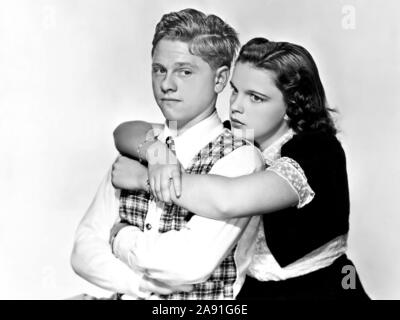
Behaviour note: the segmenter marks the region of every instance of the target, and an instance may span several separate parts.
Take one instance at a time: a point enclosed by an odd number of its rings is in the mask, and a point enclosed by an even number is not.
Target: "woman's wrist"
[[[149,165],[156,164],[168,164],[167,157],[168,159],[168,154],[170,151],[167,146],[167,145],[162,142],[158,140],[156,140],[147,146],[145,159]]]
[[[158,141],[155,137],[154,138],[145,140],[141,143],[139,145],[137,148],[137,155],[140,163],[147,162],[148,160],[147,156],[149,148]]]

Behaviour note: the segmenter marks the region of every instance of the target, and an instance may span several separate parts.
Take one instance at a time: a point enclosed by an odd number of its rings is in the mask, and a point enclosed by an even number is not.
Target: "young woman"
[[[248,271],[248,276],[237,299],[257,299],[280,300],[303,299],[368,299],[352,262],[346,257],[347,237],[349,229],[349,196],[345,155],[340,143],[336,137],[336,130],[327,105],[324,91],[315,62],[307,50],[300,46],[284,42],[272,42],[262,38],[255,38],[243,46],[236,62],[231,82],[232,89],[230,112],[232,130],[254,130],[255,145],[262,151],[266,165],[266,171],[250,175],[234,178],[209,175],[190,175],[182,173],[178,163],[158,164],[153,155],[167,154],[169,160],[174,159],[174,154],[161,142],[156,140],[148,131],[158,127],[144,122],[131,122],[120,125],[115,132],[116,146],[121,153],[148,161],[148,169],[134,161],[124,157],[116,161],[114,169],[114,185],[123,188],[149,188],[158,199],[168,202],[172,201],[199,215],[214,219],[218,219],[261,214],[263,219],[258,236],[255,255]]]

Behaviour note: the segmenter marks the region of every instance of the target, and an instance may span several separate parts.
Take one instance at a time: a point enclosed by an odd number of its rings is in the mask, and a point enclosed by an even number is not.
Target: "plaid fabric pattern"
[[[219,266],[213,272],[209,279],[204,282],[194,286],[194,290],[188,293],[182,292],[174,293],[170,295],[162,296],[163,299],[180,300],[199,300],[226,299],[233,298],[233,285],[236,278],[236,267],[234,259],[235,246]],[[242,139],[234,137],[230,130],[226,129],[213,141],[207,144],[193,159],[190,166],[186,170],[187,173],[196,174],[207,174],[211,169],[215,162],[222,158],[237,148],[248,144],[248,142]],[[149,193],[143,192],[133,192],[125,190],[121,192],[120,205],[119,209],[121,220],[138,227],[143,231],[150,197]],[[172,230],[181,230],[194,214],[174,204],[164,204],[164,212],[160,220],[159,232],[162,233]]]
[[[144,224],[148,209],[148,205],[150,197],[149,193],[145,191],[135,191],[121,190],[120,199],[119,213],[121,221],[122,222],[128,223],[139,228],[142,231],[144,231]]]

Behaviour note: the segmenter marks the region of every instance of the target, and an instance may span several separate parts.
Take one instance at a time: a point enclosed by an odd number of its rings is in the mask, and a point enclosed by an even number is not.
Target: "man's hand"
[[[147,171],[146,167],[140,164],[139,162],[123,156],[119,156],[112,166],[112,185],[116,188],[120,189],[133,190],[147,190]]]
[[[181,193],[181,175],[183,170],[174,153],[164,144],[160,142],[153,143],[148,149],[146,157],[148,162],[148,177],[151,191],[154,196],[159,200],[167,203],[171,203],[170,185],[173,184],[176,197],[180,197]]]
[[[176,286],[164,283],[149,277],[146,274],[146,269],[138,266],[134,260],[135,252],[135,244],[137,244],[137,236],[142,233],[139,228],[132,226],[127,226],[124,228],[119,230],[115,238],[113,245],[113,251],[117,258],[126,264],[129,268],[145,273],[140,283],[140,292],[158,295],[166,295],[175,292],[179,292],[183,291],[187,292],[193,290],[193,285],[182,285]],[[124,224],[118,224],[122,226]]]

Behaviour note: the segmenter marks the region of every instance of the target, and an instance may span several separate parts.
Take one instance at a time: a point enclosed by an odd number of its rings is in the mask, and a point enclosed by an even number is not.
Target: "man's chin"
[[[175,111],[168,108],[161,108],[161,111],[165,119],[169,121],[179,121],[180,118]]]

